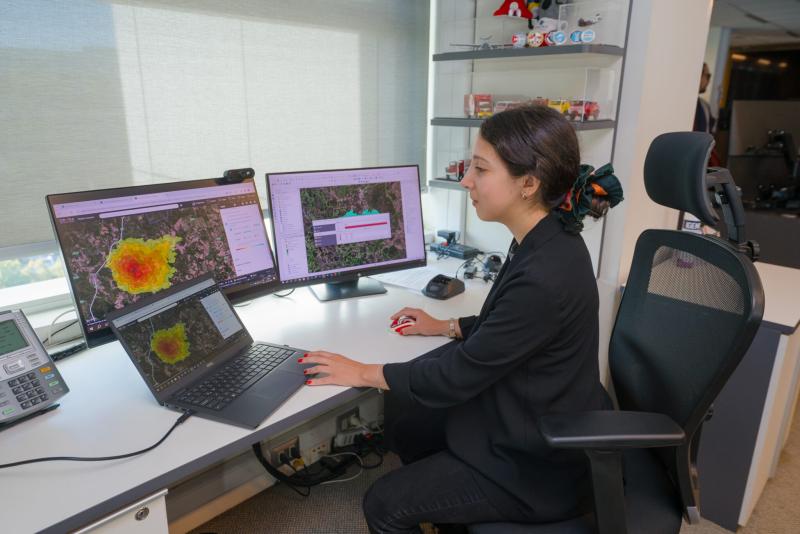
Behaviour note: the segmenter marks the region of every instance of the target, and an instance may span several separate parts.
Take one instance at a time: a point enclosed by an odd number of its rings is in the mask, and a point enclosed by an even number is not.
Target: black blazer
[[[516,248],[512,242],[513,256],[505,262],[478,316],[459,319],[464,340],[451,342],[409,362],[384,365],[384,375],[391,391],[427,407],[447,409],[445,432],[449,451],[528,505],[544,522],[578,514],[590,493],[587,463],[582,451],[553,451],[545,445],[535,423],[538,415],[599,409],[606,407],[606,397],[598,376],[598,292],[589,254],[581,237],[566,233],[556,215],[551,213],[537,224]]]

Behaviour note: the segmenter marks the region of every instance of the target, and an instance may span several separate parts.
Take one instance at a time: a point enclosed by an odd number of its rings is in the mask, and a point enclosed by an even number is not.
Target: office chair
[[[639,237],[610,342],[609,367],[620,410],[548,415],[539,418],[539,430],[552,448],[582,449],[588,455],[595,509],[589,514],[557,523],[541,524],[487,523],[468,526],[470,534],[640,533],[679,533],[682,515],[692,524],[700,520],[696,462],[702,424],[709,416],[712,403],[748,349],[762,319],[765,293],[752,262],[757,256],[757,244],[744,241],[744,214],[734,182],[726,169],[706,167],[713,143],[711,135],[697,132],[679,132],[660,135],[652,142],[645,161],[644,176],[647,193],[658,204],[695,214],[704,224],[720,229],[721,238],[670,230],[647,230]]]

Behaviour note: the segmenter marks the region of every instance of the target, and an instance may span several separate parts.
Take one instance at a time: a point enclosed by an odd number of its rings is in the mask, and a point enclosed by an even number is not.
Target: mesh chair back
[[[621,409],[664,413],[681,425],[690,437],[703,419],[710,405],[749,347],[763,314],[763,291],[754,266],[747,258],[716,238],[676,231],[648,230],[641,235],[637,243],[631,270],[621,303],[611,340],[609,357],[613,382]]]

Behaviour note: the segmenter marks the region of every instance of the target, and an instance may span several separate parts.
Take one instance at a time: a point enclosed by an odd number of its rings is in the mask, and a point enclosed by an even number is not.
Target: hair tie
[[[581,164],[579,175],[571,188],[567,193],[561,205],[557,208],[561,220],[568,232],[576,234],[581,232],[584,228],[583,219],[587,214],[598,219],[624,199],[622,187],[618,179],[614,174],[613,166],[609,163],[596,170],[591,165]]]

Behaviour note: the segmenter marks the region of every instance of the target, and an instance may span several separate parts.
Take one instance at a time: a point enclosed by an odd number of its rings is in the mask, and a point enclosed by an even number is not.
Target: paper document
[[[388,273],[373,275],[370,277],[384,283],[420,291],[426,286],[430,279],[439,274],[442,274],[443,269],[427,266]]]

